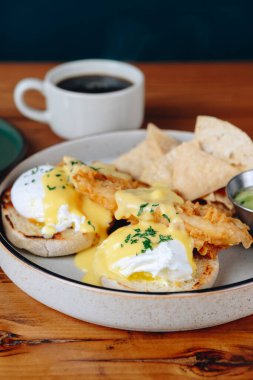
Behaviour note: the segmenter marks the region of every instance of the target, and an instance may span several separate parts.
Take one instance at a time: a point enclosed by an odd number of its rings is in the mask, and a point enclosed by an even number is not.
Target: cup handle
[[[49,114],[48,110],[43,111],[41,110],[37,110],[27,105],[24,99],[24,95],[26,91],[31,90],[36,90],[42,93],[43,96],[45,96],[43,85],[43,81],[33,78],[28,78],[20,81],[16,86],[14,92],[14,100],[17,107],[19,111],[27,117],[36,121],[47,123],[49,122]]]

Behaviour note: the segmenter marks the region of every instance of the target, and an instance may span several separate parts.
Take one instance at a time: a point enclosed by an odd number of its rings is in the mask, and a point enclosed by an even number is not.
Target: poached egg
[[[175,204],[182,204],[184,200],[172,191],[164,187],[157,186],[150,188],[142,188],[118,191],[115,195],[118,208],[115,213],[116,220],[134,218],[135,223],[119,228],[101,242],[99,246],[80,253],[76,257],[76,263],[78,267],[86,271],[84,281],[96,285],[101,285],[101,278],[106,277],[119,282],[123,280],[136,281],[150,281],[155,280],[173,282],[181,282],[191,280],[195,270],[195,265],[193,257],[193,241],[186,231],[183,222],[175,208]],[[157,221],[157,211],[161,220]]]
[[[68,174],[62,166],[56,167],[49,165],[42,165],[31,169],[22,174],[15,182],[11,190],[11,200],[14,207],[18,212],[21,215],[34,223],[39,223],[41,227],[41,234],[46,238],[50,238],[56,233],[61,232],[71,227],[76,232],[95,232],[99,233],[103,230],[107,228],[111,220],[111,216],[109,212],[102,207],[87,199],[81,194],[77,192],[73,185],[68,181]]]

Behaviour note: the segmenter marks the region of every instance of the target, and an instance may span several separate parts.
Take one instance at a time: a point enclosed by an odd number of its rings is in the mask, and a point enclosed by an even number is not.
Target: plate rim
[[[4,233],[2,222],[2,218],[1,217],[0,228],[0,245],[2,245],[6,253],[10,254],[20,261],[22,265],[23,263],[34,269],[58,280],[63,281],[81,288],[87,288],[94,291],[97,291],[109,294],[110,293],[114,294],[119,293],[123,295],[134,296],[155,297],[159,296],[164,298],[171,297],[175,297],[196,296],[200,294],[217,293],[225,291],[229,291],[238,288],[244,287],[247,285],[253,284],[253,277],[249,279],[244,280],[228,284],[210,288],[187,291],[169,292],[144,292],[103,287],[90,284],[73,279],[52,271],[41,266],[28,259],[21,254],[12,243],[9,242]],[[142,132],[145,136],[146,130],[135,130],[131,131],[127,130],[106,132],[106,133],[95,134],[73,140],[62,142],[41,150],[23,160],[6,175],[4,177],[2,182],[8,177],[17,166],[22,164],[31,158],[35,158],[38,154],[47,152],[53,150],[58,147],[78,143],[82,141],[89,140],[89,137],[93,139],[98,136],[106,136],[118,134],[138,133]],[[164,129],[167,133],[184,134],[188,134],[192,136],[194,132],[179,130]]]
[[[0,180],[1,178],[2,182],[9,173],[8,172],[16,167],[19,163],[25,161],[21,159],[23,159],[27,151],[27,144],[24,136],[23,133],[14,126],[9,123],[9,122],[2,118],[0,118],[0,128],[2,124],[6,130],[10,131],[15,134],[15,136],[19,138],[20,140],[20,146],[18,154],[15,159],[11,162],[4,168],[0,171]]]

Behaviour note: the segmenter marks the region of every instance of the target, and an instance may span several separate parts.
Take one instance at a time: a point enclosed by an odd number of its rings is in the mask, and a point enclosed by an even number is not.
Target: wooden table
[[[0,269],[0,379],[94,379],[98,378],[115,379],[171,379],[210,378],[253,379],[253,315],[243,319],[217,327],[190,332],[168,333],[145,333],[115,330],[79,321],[55,311],[35,301],[15,286]],[[228,120],[237,125],[253,137],[253,63],[176,64],[138,64],[146,76],[146,122],[151,121],[162,127],[184,130],[193,130],[195,118],[199,114],[213,115]],[[4,118],[21,130],[28,142],[28,155],[62,140],[53,134],[48,126],[31,121],[21,116],[14,106],[12,95],[15,84],[23,77],[42,77],[53,64],[7,64],[0,64],[0,117]],[[37,93],[30,93],[27,100],[34,106],[43,107],[43,101]]]

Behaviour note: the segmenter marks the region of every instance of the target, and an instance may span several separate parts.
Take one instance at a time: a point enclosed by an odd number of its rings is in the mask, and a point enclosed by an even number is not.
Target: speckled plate
[[[46,305],[66,314],[85,321],[116,328],[146,331],[174,331],[195,329],[217,325],[243,317],[253,313],[253,249],[245,250],[241,247],[236,247],[220,253],[220,272],[214,287],[209,289],[190,292],[170,293],[141,293],[106,289],[82,283],[81,279],[84,274],[76,268],[72,256],[61,258],[41,258],[17,249],[6,240],[1,226],[0,233],[0,263],[4,271],[15,284],[32,297]],[[1,185],[0,192],[10,185],[17,176],[29,168],[44,163],[56,163],[60,161],[63,155],[73,155],[84,161],[97,160],[109,161],[131,148],[144,138],[146,131],[131,131],[114,132],[85,138],[60,144],[42,151],[30,157],[17,166],[5,179]],[[170,134],[182,141],[186,141],[192,138],[192,133],[171,131]]]

